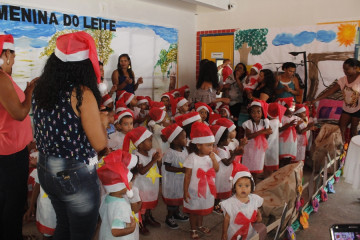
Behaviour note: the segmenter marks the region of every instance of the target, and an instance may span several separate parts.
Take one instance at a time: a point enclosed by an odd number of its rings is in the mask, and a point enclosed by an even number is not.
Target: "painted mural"
[[[41,74],[42,69],[47,58],[54,50],[57,37],[63,34],[78,31],[85,31],[91,35],[95,40],[98,52],[99,60],[104,62],[105,79],[111,83],[111,74],[116,68],[119,54],[127,53],[131,56],[132,65],[136,78],[143,77],[145,83],[139,86],[139,94],[144,95],[148,95],[153,97],[176,87],[177,73],[178,31],[173,28],[130,22],[95,17],[71,15],[66,13],[52,12],[39,9],[32,9],[19,6],[5,5],[0,5],[0,34],[12,34],[15,40],[16,60],[13,70],[13,77],[20,87],[25,88],[26,82]]]
[[[241,29],[234,32],[234,64],[241,62],[252,65],[258,62],[262,64],[263,68],[267,68],[275,71],[281,71],[281,67],[282,63],[290,61],[297,64],[297,72],[304,81],[304,65],[307,64],[308,74],[307,82],[308,88],[307,93],[308,99],[312,99],[337,79],[343,76],[342,64],[344,60],[350,57],[354,57],[354,52],[358,26],[358,22],[346,22],[348,23],[329,24],[310,26],[306,26],[283,28]],[[306,63],[304,63],[303,52],[305,52],[306,58]],[[290,52],[294,53],[292,56]]]

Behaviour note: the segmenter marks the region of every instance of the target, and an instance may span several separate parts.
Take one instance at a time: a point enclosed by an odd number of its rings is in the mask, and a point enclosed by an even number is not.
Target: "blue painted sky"
[[[294,35],[295,34],[287,33],[281,33],[276,35],[272,42],[273,46],[280,46],[289,44],[293,44],[295,46],[299,47],[305,44],[309,44],[316,40],[321,42],[328,43],[336,39],[336,34],[334,31],[330,30],[320,30],[316,32],[303,31]]]
[[[46,38],[50,38],[56,31],[60,31],[66,29],[71,29],[84,30],[84,16],[79,16],[79,24],[77,28],[73,25],[68,26],[64,26],[63,13],[54,12],[57,18],[59,25],[51,24],[53,25],[45,24],[35,24],[27,22],[18,22],[12,21],[0,20],[0,33],[11,34],[17,39],[23,37],[28,38],[33,41],[27,43],[25,39],[20,46],[30,46],[35,48],[39,48],[47,46]],[[153,30],[156,34],[171,44],[173,43],[177,43],[178,39],[178,32],[176,29],[159,26],[136,23],[121,21],[116,21],[116,28],[134,28],[149,29]],[[48,20],[50,17],[50,12],[48,12]]]

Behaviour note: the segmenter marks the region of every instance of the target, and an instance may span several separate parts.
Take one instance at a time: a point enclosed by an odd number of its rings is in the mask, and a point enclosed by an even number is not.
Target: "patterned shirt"
[[[45,155],[68,159],[72,158],[85,163],[89,164],[89,159],[96,156],[96,151],[92,148],[88,139],[82,127],[80,118],[75,113],[71,105],[71,92],[65,92],[65,93],[59,95],[61,96],[58,102],[55,106],[53,110],[49,111],[39,108],[33,98],[34,125],[35,135],[38,150]]]

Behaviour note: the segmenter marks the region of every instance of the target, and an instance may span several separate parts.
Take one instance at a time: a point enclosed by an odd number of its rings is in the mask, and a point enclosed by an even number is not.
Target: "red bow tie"
[[[293,142],[295,142],[297,137],[296,133],[296,129],[295,126],[292,126],[288,128],[281,133],[280,136],[281,137],[285,140],[283,141],[286,142],[290,136],[290,135],[292,131],[293,138]]]
[[[202,195],[205,199],[206,197],[206,190],[207,185],[209,186],[211,194],[215,196],[214,197],[216,196],[216,189],[215,184],[213,178],[215,178],[215,170],[212,168],[211,168],[206,172],[200,168],[199,168],[197,172],[197,177],[199,178],[198,187],[198,196]]]
[[[259,136],[255,137],[254,141],[255,139],[255,146],[259,149],[263,149],[265,151],[268,147],[268,143],[264,134],[260,134],[262,135],[257,135]]]
[[[256,220],[257,215],[257,211],[255,209],[254,211],[251,218],[249,220],[243,213],[239,212],[237,215],[234,221],[234,223],[238,225],[242,225],[242,227],[235,233],[231,239],[232,240],[236,240],[237,238],[237,236],[241,236],[243,238],[240,238],[246,240],[248,233],[250,225],[250,223],[255,222]]]

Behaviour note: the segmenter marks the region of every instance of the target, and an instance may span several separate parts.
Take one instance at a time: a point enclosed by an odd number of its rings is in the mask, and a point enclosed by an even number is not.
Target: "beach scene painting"
[[[13,78],[21,88],[25,90],[26,82],[40,75],[47,58],[54,52],[57,37],[63,34],[78,31],[85,31],[93,37],[97,46],[99,60],[104,63],[105,79],[111,85],[111,73],[116,69],[119,55],[126,53],[130,56],[133,70],[136,78],[143,77],[144,82],[139,88],[139,94],[157,98],[160,94],[176,87],[177,74],[178,32],[175,28],[107,19],[98,17],[80,16],[40,9],[31,9],[20,6],[0,5],[0,34],[13,34],[15,43],[16,60],[13,70]]]

